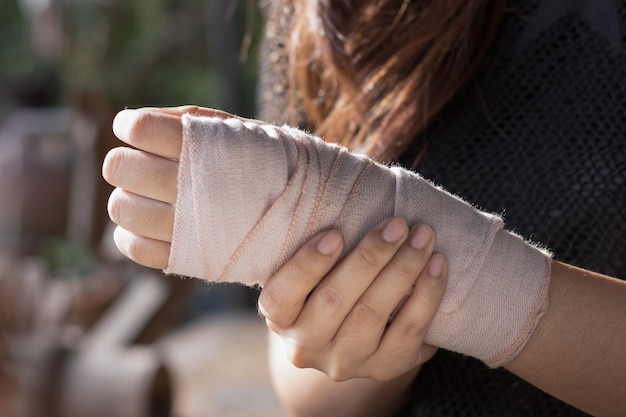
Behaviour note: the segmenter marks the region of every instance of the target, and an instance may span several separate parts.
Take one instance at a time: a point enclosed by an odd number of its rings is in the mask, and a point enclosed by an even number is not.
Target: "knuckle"
[[[289,273],[292,277],[296,279],[301,279],[304,275],[304,277],[308,277],[314,275],[314,272],[312,267],[312,263],[307,261],[306,257],[302,256],[294,256],[293,261],[289,265],[288,269]]]
[[[411,259],[395,259],[390,262],[389,266],[394,274],[405,276],[410,276],[414,278],[417,278],[419,270],[419,266],[417,262],[417,258],[413,258]]]
[[[414,340],[416,339],[420,339],[424,336],[427,329],[409,320],[398,323],[398,327],[399,333],[401,337]]]
[[[184,113],[186,113],[192,115],[197,115],[201,113],[201,109],[199,106],[195,105],[187,105],[182,109],[184,109]]]
[[[148,112],[142,111],[137,113],[130,132],[130,137],[135,141],[145,135],[152,121],[152,115]]]
[[[136,262],[141,264],[145,261],[143,258],[143,252],[141,242],[135,237],[129,237],[126,243],[125,252],[126,256],[132,260]]]
[[[102,175],[105,180],[113,185],[115,183],[119,173],[121,169],[121,162],[123,158],[123,153],[121,152],[121,148],[116,148],[109,151],[105,157],[102,168]]]
[[[356,253],[360,262],[367,267],[376,267],[380,266],[381,262],[380,258],[377,251],[373,248],[368,246],[362,246],[357,249]]]
[[[441,297],[430,293],[426,294],[424,292],[421,292],[413,294],[414,300],[415,305],[419,308],[420,311],[427,312],[436,311],[439,307]]]
[[[262,291],[259,297],[258,304],[263,313],[263,315],[274,323],[280,326],[285,325],[281,321],[280,312],[284,310],[284,304],[283,297],[280,297],[276,292],[272,286],[266,286]]]
[[[352,371],[347,365],[346,361],[334,361],[332,365],[326,372],[328,376],[332,381],[337,382],[343,382],[355,377]]]
[[[119,189],[115,189],[111,194],[108,201],[107,207],[107,211],[109,216],[113,222],[119,225],[121,217],[121,204],[122,206]]]
[[[333,366],[333,367],[327,370],[326,372],[328,376],[332,381],[337,382],[341,382],[345,380],[345,378],[342,373],[342,370],[336,366]]]
[[[286,348],[286,352],[287,358],[292,365],[296,367],[301,369],[310,368],[314,366],[314,364],[306,350],[299,345],[294,343],[291,343]]]
[[[123,226],[119,226],[115,229],[114,236],[114,241],[121,253],[131,260],[139,264],[153,268],[165,268],[167,264],[168,248],[158,245],[153,245],[147,240],[128,231]]]
[[[342,299],[338,293],[327,285],[323,285],[325,286],[318,287],[317,294],[322,303],[322,307],[331,311],[335,311],[340,309],[343,306]]]
[[[363,325],[370,326],[387,320],[387,318],[383,316],[373,304],[367,300],[359,300],[353,308],[353,319],[358,326]]]

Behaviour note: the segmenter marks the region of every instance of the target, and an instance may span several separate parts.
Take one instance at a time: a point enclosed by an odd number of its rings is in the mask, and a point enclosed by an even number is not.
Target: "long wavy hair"
[[[294,0],[294,24],[288,44],[290,85],[292,108],[301,108],[315,131],[327,140],[337,142],[384,162],[396,160],[426,127],[476,71],[496,35],[506,0]]]

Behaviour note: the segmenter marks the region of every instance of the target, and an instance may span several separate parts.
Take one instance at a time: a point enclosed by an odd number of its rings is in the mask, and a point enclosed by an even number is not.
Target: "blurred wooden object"
[[[170,373],[155,350],[148,347],[126,348],[106,349],[95,352],[80,352],[71,359],[64,370],[63,389],[58,403],[60,411],[58,416],[67,417],[167,417],[171,416],[172,390]]]
[[[113,262],[98,266],[97,261],[87,276],[78,276],[76,271],[52,277],[38,261],[26,261],[23,257],[41,253],[45,241],[60,237],[92,248],[99,241],[103,222],[96,219],[106,197],[102,191],[99,166],[104,152],[112,143],[107,112],[103,112],[101,97],[83,96],[75,104],[81,108],[17,109],[0,132],[0,225],[0,254],[7,253],[9,261],[0,263],[0,334],[9,336],[0,339],[0,357],[7,358],[12,366],[10,371],[1,369],[0,382],[11,379],[17,388],[15,403],[18,417],[58,417],[99,416],[130,417],[169,416],[171,412],[171,376],[154,344],[160,337],[169,332],[180,316],[192,287],[189,281],[171,280],[125,262]]]
[[[181,300],[186,299],[187,286],[178,287],[157,274],[128,265],[111,265],[99,279],[115,282],[115,273],[120,286],[103,290],[104,298],[86,294],[84,282],[45,277],[45,271],[35,262],[14,262],[0,266],[0,320],[5,348],[3,356],[7,358],[11,368],[10,374],[19,395],[14,400],[18,412],[16,417],[67,417],[98,416],[125,417],[167,417],[171,415],[173,391],[171,373],[154,342],[170,331],[181,311]],[[76,305],[85,305],[85,298],[101,304],[88,309],[87,316],[100,312],[97,318],[81,319]],[[128,279],[119,279],[130,274]]]
[[[270,379],[267,357],[267,329],[263,320],[255,312],[241,313],[209,315],[169,334],[158,344],[171,369],[175,382],[175,399],[174,409],[176,417],[279,417],[284,415],[274,393]]]
[[[97,126],[70,108],[48,108],[44,109],[19,109],[12,114],[0,132],[0,213],[0,249],[21,255],[38,253],[42,241],[53,237],[64,236],[87,243],[91,241],[95,194],[95,179],[98,172],[94,149],[97,132]]]
[[[171,376],[158,352],[148,345],[142,346],[132,345],[142,333],[147,324],[151,322],[168,299],[169,293],[167,286],[163,280],[151,274],[145,274],[134,278],[112,306],[73,347],[74,354],[64,370],[64,383],[59,404],[61,417],[103,416],[130,417],[166,417],[171,415]]]

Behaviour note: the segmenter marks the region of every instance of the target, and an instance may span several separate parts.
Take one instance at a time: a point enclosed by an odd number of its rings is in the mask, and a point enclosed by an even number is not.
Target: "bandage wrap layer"
[[[479,358],[492,367],[508,363],[522,349],[547,306],[547,292],[550,270],[550,255],[506,231],[499,217],[478,210],[408,170],[380,165],[369,159],[294,128],[265,125],[233,119],[206,118],[185,115],[183,144],[180,162],[173,242],[167,272],[218,282],[239,282],[247,285],[262,284],[274,273],[308,240],[320,231],[338,229],[345,239],[344,256],[352,250],[363,236],[385,218],[392,216],[404,217],[410,224],[429,223],[437,234],[436,251],[446,256],[449,266],[449,279],[446,294],[426,339],[428,343]]]

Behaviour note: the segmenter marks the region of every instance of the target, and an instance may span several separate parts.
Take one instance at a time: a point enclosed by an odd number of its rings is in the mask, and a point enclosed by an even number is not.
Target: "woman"
[[[581,415],[543,390],[595,415],[623,415],[624,369],[624,284],[591,271],[624,278],[624,126],[623,109],[625,60],[614,29],[623,21],[612,2],[591,3],[577,2],[578,8],[551,3],[510,2],[505,10],[499,2],[418,3],[400,2],[328,2],[295,4],[295,27],[289,22],[290,10],[271,2],[269,30],[279,48],[266,55],[273,69],[260,95],[275,105],[274,114],[268,106],[261,117],[276,123],[287,107],[296,110],[298,121],[334,140],[347,138],[351,146],[381,160],[400,160],[487,210],[506,213],[508,226],[549,246],[558,259],[590,269],[584,272],[557,262],[550,286],[550,307],[523,351],[502,370],[489,370],[478,361],[441,351],[422,367],[436,349],[420,344],[444,293],[446,270],[442,257],[430,255],[435,237],[429,227],[416,225],[411,229],[399,219],[390,220],[367,236],[349,257],[335,266],[342,239],[334,232],[323,234],[306,245],[266,283],[259,303],[271,329],[276,388],[290,415],[382,415],[395,413],[409,399],[405,415]],[[346,318],[362,294],[345,293],[340,299],[343,313],[329,321],[314,320],[324,316],[315,287],[353,282],[355,274],[381,284],[392,277],[416,282],[416,290],[390,323],[390,329],[405,311],[416,311],[412,346],[397,357],[383,353],[361,358],[358,344],[334,335],[356,334],[364,341],[381,335],[365,326],[362,333],[341,331],[351,324]],[[162,269],[167,263],[173,223],[171,210],[148,207],[133,195],[116,192],[110,203],[112,216],[122,228],[117,233],[118,247],[135,261]],[[180,115],[190,108],[145,112],[141,118],[144,130],[118,120],[116,132],[120,138],[158,155],[176,159],[180,147],[170,145],[180,139]],[[124,175],[137,167],[116,153],[105,161],[105,177],[116,186],[169,203],[177,199],[174,181],[157,181],[156,195],[146,191],[145,181],[130,185]],[[302,367],[314,367],[322,371],[296,369],[281,351],[280,337],[291,347],[290,360]],[[160,213],[156,229],[146,232],[144,213]],[[264,92],[292,91],[281,98],[265,96]],[[272,23],[279,23],[290,35],[286,41]],[[419,229],[426,230],[425,244],[416,244]],[[381,299],[390,286],[379,285],[375,294]],[[393,348],[407,340],[397,337]],[[353,376],[375,377],[343,381]],[[156,234],[157,241],[141,237]],[[392,364],[392,372],[380,372]],[[288,279],[298,272],[301,279]]]
[[[567,2],[518,0],[514,1],[408,2],[320,2],[316,12],[308,1],[309,14],[296,6],[292,23],[285,16],[284,6],[268,5],[268,33],[260,98],[262,120],[284,122],[285,109],[294,103],[293,95],[273,93],[289,85],[300,94],[298,123],[317,129],[329,138],[349,138],[375,158],[399,161],[488,211],[504,212],[509,227],[550,247],[557,259],[616,277],[626,279],[624,227],[626,200],[624,189],[626,120],[623,116],[626,63],[621,29],[626,22],[623,2]],[[421,372],[412,391],[412,404],[404,415],[560,415],[577,415],[581,413],[502,370],[489,370],[475,361],[442,351]],[[369,131],[356,132],[346,121],[366,119]],[[293,398],[287,383],[277,376],[278,387],[285,387],[285,401]],[[329,97],[345,96],[340,107]],[[308,68],[300,64],[313,55]],[[406,82],[386,85],[399,77]]]

